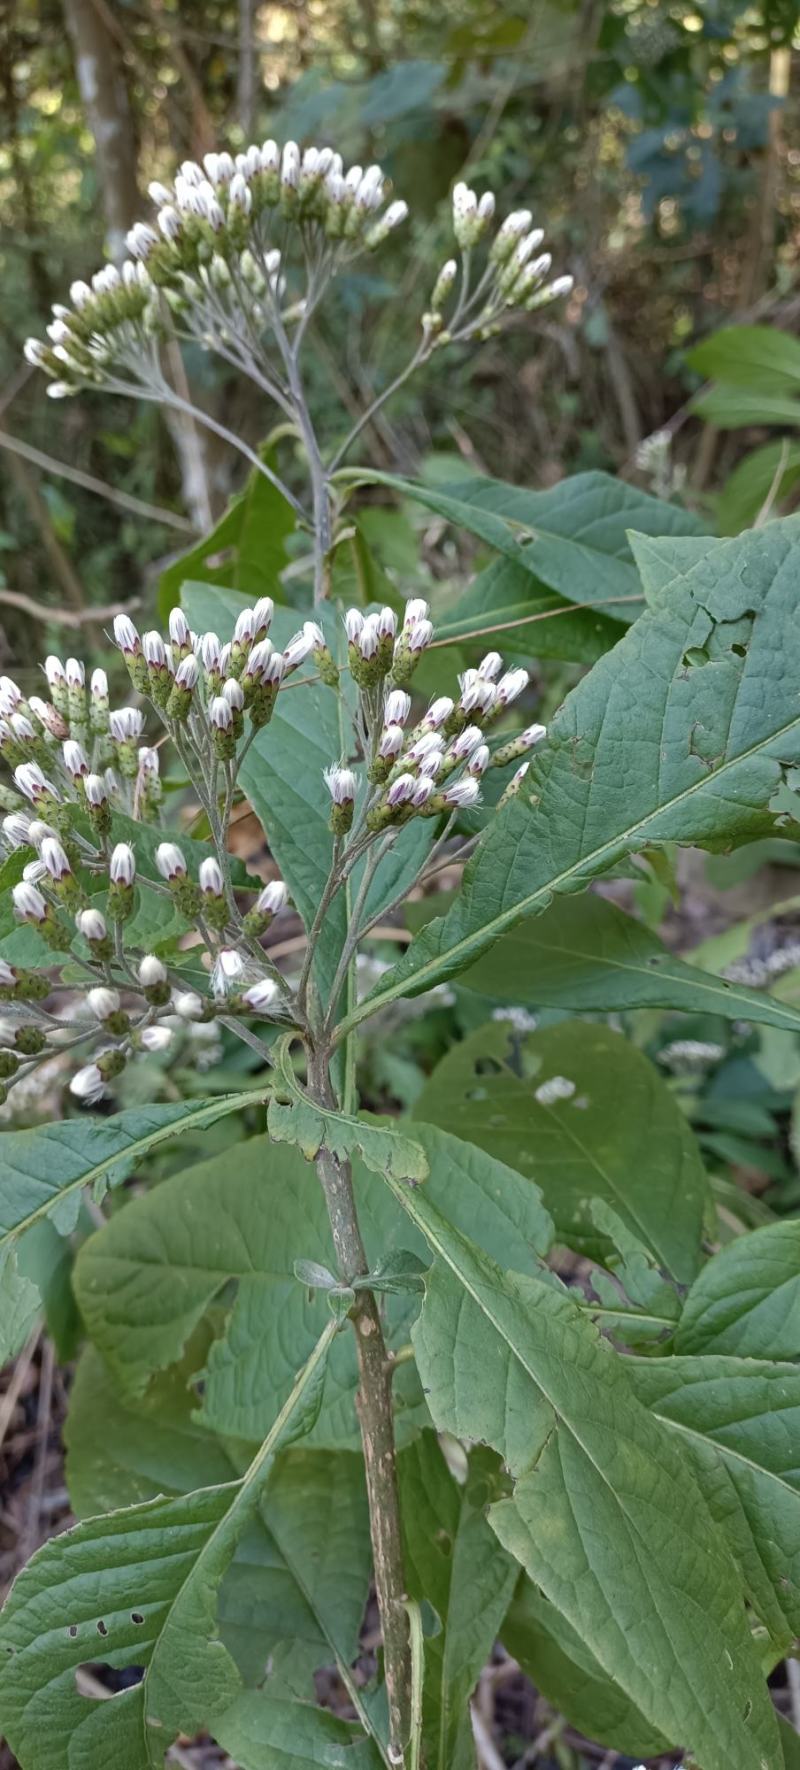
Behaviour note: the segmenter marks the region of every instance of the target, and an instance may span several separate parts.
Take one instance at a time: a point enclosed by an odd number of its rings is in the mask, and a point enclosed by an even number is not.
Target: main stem
[[[390,1755],[395,1763],[402,1764],[410,1725],[411,1664],[408,1619],[403,1603],[406,1595],[392,1408],[392,1374],[375,1295],[369,1290],[359,1290],[350,1316],[355,1334],[359,1377],[357,1405],[365,1463],[375,1581],[384,1647],[384,1668],[389,1710]],[[341,1161],[323,1146],[316,1157],[317,1171],[325,1196],[340,1276],[344,1282],[367,1275],[369,1268],[357,1216],[350,1163]],[[337,1104],[330,1079],[327,1055],[321,1050],[309,1052],[308,1090],[321,1105],[334,1109]]]

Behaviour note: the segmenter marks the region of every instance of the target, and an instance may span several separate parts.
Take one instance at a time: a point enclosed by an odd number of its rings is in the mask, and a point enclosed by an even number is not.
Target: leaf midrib
[[[665,800],[646,815],[594,850],[581,856],[569,867],[484,926],[481,932],[485,935],[488,929],[492,930],[492,940],[524,917],[528,909],[542,898],[552,896],[590,865],[595,873],[605,859],[610,861],[651,823],[702,792],[790,733],[800,730],[800,716],[797,716],[728,761],[712,773],[704,776],[669,800]],[[339,1027],[337,1037],[342,1037],[365,1017],[372,1015],[399,995],[407,994],[411,978],[405,977],[401,983],[366,999]],[[475,931],[456,942],[447,952],[447,964],[462,951],[469,951],[478,937]],[[415,986],[431,972],[436,975],[444,960],[439,957],[427,961],[413,974]]]
[[[63,1199],[91,1184],[120,1162],[132,1159],[174,1136],[180,1135],[206,1121],[255,1104],[263,1104],[266,1095],[264,1087],[235,1095],[219,1096],[199,1109],[160,1127],[156,1131],[133,1140],[128,1146],[105,1158],[52,1194],[48,1200],[38,1205],[0,1236],[0,1250],[12,1243],[34,1223],[57,1209]]]

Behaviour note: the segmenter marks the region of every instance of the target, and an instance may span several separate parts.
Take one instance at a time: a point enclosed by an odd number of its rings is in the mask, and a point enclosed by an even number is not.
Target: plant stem
[[[383,1637],[385,1677],[389,1710],[390,1758],[401,1765],[410,1724],[411,1665],[408,1615],[404,1607],[406,1594],[393,1423],[391,1363],[387,1354],[376,1298],[371,1290],[359,1290],[350,1316],[355,1334],[359,1377],[357,1405],[365,1464],[376,1591]],[[350,1162],[340,1160],[323,1145],[316,1157],[317,1172],[324,1192],[341,1280],[365,1276],[369,1270],[356,1210]],[[310,1051],[308,1065],[309,1094],[328,1108],[336,1106],[325,1050]]]

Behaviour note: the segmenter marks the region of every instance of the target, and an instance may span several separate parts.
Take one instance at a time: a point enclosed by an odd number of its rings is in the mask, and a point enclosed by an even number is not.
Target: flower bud
[[[87,1105],[94,1105],[105,1095],[105,1080],[97,1063],[92,1063],[78,1070],[69,1083],[69,1090],[78,1100]]]
[[[191,635],[187,620],[182,610],[176,607],[170,611],[168,623],[170,638],[176,662],[180,661],[192,651]]]
[[[234,716],[229,700],[222,694],[212,700],[209,710],[209,719],[212,741],[216,756],[222,760],[230,760],[235,756],[236,742],[234,731]]]
[[[112,943],[108,935],[106,923],[102,913],[95,907],[77,911],[75,918],[76,928],[90,946],[93,957],[105,960],[111,957],[113,950]]]
[[[257,600],[252,609],[253,625],[253,638],[255,643],[264,638],[267,634],[271,625],[274,613],[274,602],[271,597],[265,596]]]
[[[217,634],[212,630],[203,635],[200,643],[199,654],[203,667],[207,688],[214,693],[218,693],[222,681],[221,662],[221,643]]]
[[[21,920],[36,926],[44,923],[48,915],[48,905],[36,886],[24,881],[20,882],[12,887],[12,899],[15,912]]]
[[[185,859],[181,851],[176,844],[165,842],[157,846],[155,858],[158,870],[162,877],[170,884],[177,878],[186,876],[187,872]]]
[[[111,856],[109,872],[110,876],[110,883],[108,895],[108,913],[115,922],[121,923],[127,920],[133,911],[134,901],[135,855],[129,844],[119,843],[114,848]]]
[[[524,755],[528,750],[532,748],[546,736],[546,726],[539,724],[531,724],[515,737],[509,740],[495,751],[492,760],[492,767],[504,766]]]
[[[351,769],[338,765],[332,765],[324,771],[324,778],[332,800],[330,819],[330,827],[335,837],[340,838],[349,830],[352,824],[357,783],[355,774]]]
[[[221,931],[226,927],[229,917],[223,874],[217,859],[213,856],[208,856],[202,861],[199,871],[199,883],[202,896],[202,909],[204,918],[212,928]]]
[[[68,739],[63,744],[62,753],[65,769],[76,783],[89,772],[89,765],[82,746],[76,740]]]
[[[130,1024],[129,1016],[121,1007],[120,997],[117,990],[106,986],[99,986],[89,990],[87,1000],[90,1011],[107,1031],[118,1037],[122,1036],[129,1030]]]
[[[267,1013],[281,993],[277,984],[272,978],[264,978],[256,982],[242,993],[242,1003],[248,1008],[257,1013]]]
[[[338,687],[339,671],[328,645],[321,627],[318,623],[310,621],[305,623],[303,630],[303,636],[309,647],[315,665],[323,682],[334,688]]]
[[[153,1006],[164,1006],[169,1001],[170,989],[166,967],[156,955],[148,954],[141,959],[138,968],[138,980],[147,1001]]]
[[[505,264],[512,255],[519,240],[529,229],[532,218],[531,211],[521,210],[510,213],[498,231],[490,251],[490,260],[501,265]]]
[[[384,721],[386,725],[397,724],[404,726],[408,718],[411,708],[411,698],[405,691],[398,689],[392,689],[386,696],[384,707]]]
[[[410,680],[422,652],[432,642],[434,629],[426,614],[418,614],[416,610],[427,610],[427,604],[420,600],[407,603],[403,629],[394,646],[392,669],[393,681],[401,687]]]
[[[516,771],[497,803],[498,810],[506,804],[509,800],[518,795],[529,768],[529,762],[525,761]]]
[[[467,771],[472,778],[479,779],[489,766],[490,758],[490,752],[487,744],[481,743],[470,755],[467,765]]]
[[[22,813],[11,813],[2,819],[2,827],[5,844],[9,850],[13,851],[30,844],[30,820]]]
[[[445,788],[442,797],[446,806],[451,809],[469,809],[476,805],[480,797],[480,790],[478,781],[474,779],[462,779]]]
[[[192,991],[180,992],[173,999],[173,1006],[177,1015],[184,1020],[189,1021],[202,1019],[206,1013],[206,1005],[200,995]]]
[[[65,670],[61,660],[56,656],[51,654],[45,659],[44,668],[52,701],[57,710],[64,716],[68,713],[68,694]]]
[[[305,627],[296,633],[289,641],[283,652],[284,675],[287,675],[299,666],[310,654],[314,648],[314,623],[308,623]]]
[[[98,667],[93,671],[90,686],[90,697],[89,718],[90,728],[94,733],[103,734],[108,730],[109,720],[109,694],[107,674],[104,669]]]
[[[110,711],[109,721],[110,734],[115,746],[116,760],[123,778],[134,779],[138,771],[138,745],[144,729],[144,717],[139,709],[130,707]]]
[[[288,889],[283,880],[277,879],[268,883],[260,893],[255,903],[244,917],[243,925],[246,933],[257,938],[265,932],[275,916],[286,906],[288,899]]]
[[[183,656],[177,668],[175,678],[166,703],[166,712],[168,717],[182,723],[187,719],[191,708],[192,697],[199,675],[199,666],[194,653],[189,652]]]
[[[136,1042],[144,1050],[151,1053],[160,1053],[164,1051],[171,1045],[173,1036],[171,1029],[164,1026],[151,1025],[142,1029],[136,1036]]]

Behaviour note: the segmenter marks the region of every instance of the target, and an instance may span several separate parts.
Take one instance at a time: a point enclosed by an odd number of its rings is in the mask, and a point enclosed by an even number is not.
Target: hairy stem
[[[351,1316],[356,1342],[359,1379],[357,1405],[365,1463],[376,1590],[384,1644],[384,1667],[389,1710],[391,1760],[402,1765],[409,1726],[411,1678],[409,1627],[404,1602],[406,1596],[393,1422],[391,1364],[387,1352],[375,1296],[370,1290],[359,1290]],[[317,1171],[325,1196],[340,1276],[345,1282],[366,1275],[369,1269],[357,1216],[350,1165],[322,1147],[316,1158]],[[328,1108],[337,1105],[330,1080],[327,1055],[319,1049],[309,1054],[309,1093]]]

